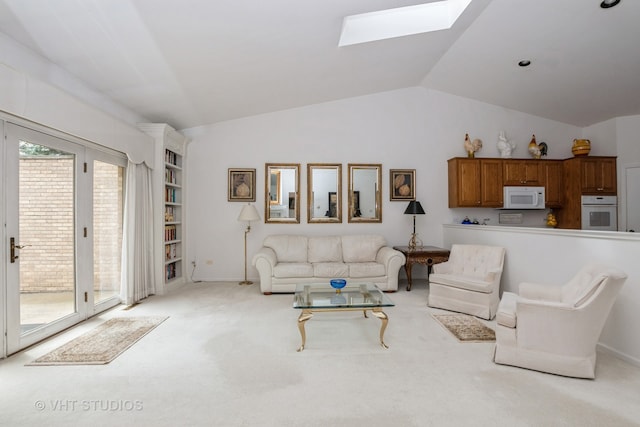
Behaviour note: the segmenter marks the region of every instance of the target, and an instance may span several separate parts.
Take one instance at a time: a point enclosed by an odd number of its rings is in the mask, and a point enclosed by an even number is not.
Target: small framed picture
[[[408,201],[415,200],[416,196],[415,189],[415,185],[416,173],[415,169],[390,169],[390,201]]]
[[[233,202],[255,202],[256,198],[255,190],[256,182],[256,169],[228,168],[228,201]]]

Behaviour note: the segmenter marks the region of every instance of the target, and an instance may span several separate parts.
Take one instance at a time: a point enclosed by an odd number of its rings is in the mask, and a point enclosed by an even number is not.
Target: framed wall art
[[[233,202],[255,202],[256,198],[255,190],[256,182],[256,169],[230,168],[228,170],[228,201]]]
[[[416,196],[415,189],[415,185],[416,173],[415,169],[390,169],[390,201],[408,201],[415,200]]]

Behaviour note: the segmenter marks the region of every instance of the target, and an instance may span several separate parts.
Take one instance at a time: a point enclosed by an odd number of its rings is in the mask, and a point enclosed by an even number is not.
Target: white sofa
[[[263,246],[253,258],[252,263],[258,270],[260,278],[260,289],[265,294],[294,292],[298,283],[328,283],[331,278],[342,278],[351,281],[375,283],[382,291],[396,291],[398,287],[398,272],[405,262],[405,258],[402,253],[387,246],[384,237],[379,235],[354,235],[309,237],[302,235],[271,235],[264,238]]]

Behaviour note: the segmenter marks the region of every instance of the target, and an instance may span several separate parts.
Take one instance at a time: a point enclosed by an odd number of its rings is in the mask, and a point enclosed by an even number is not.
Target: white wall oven
[[[583,230],[617,231],[617,196],[582,196],[582,206],[581,213]]]

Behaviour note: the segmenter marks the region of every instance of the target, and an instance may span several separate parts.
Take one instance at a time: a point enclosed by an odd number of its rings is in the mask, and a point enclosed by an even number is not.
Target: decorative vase
[[[582,156],[586,156],[589,154],[590,150],[590,140],[586,139],[574,139],[573,141],[572,152],[574,156],[578,157]]]
[[[341,289],[345,287],[346,285],[346,280],[344,279],[332,279],[330,280],[330,284],[335,290],[336,288],[336,293],[341,293]]]

